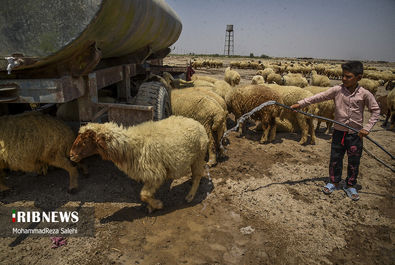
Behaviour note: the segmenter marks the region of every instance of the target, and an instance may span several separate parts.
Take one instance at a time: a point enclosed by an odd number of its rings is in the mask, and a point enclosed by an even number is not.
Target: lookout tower
[[[234,55],[234,34],[233,25],[227,25],[226,28],[225,42],[224,49],[224,55],[230,56],[228,55]]]

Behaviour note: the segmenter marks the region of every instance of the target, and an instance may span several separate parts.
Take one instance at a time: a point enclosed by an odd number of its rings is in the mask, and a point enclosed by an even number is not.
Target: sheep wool
[[[308,85],[306,78],[305,78],[300,74],[288,74],[283,76],[283,84],[286,86],[295,86],[303,88],[304,87]]]
[[[202,80],[212,83],[214,83],[219,80],[212,77],[204,75],[200,75],[194,74],[191,78],[192,81],[201,80]]]
[[[301,140],[298,142],[301,144],[305,144],[308,139],[308,133],[311,137],[311,144],[315,144],[316,139],[313,121],[311,118],[302,114],[287,110],[282,112],[280,120],[288,120],[290,125],[292,125],[292,127],[287,126],[283,127],[281,122],[279,125],[279,131],[286,129],[290,132],[294,132],[301,131]],[[285,105],[291,106],[293,104],[297,103],[298,101],[308,97],[313,96],[313,93],[304,89],[294,86],[283,86],[272,84],[267,86],[274,88],[279,92],[283,99]],[[313,104],[301,109],[302,111],[307,112],[313,114],[317,114],[317,105]]]
[[[366,78],[362,78],[358,83],[359,85],[368,90],[374,95],[375,95],[380,85],[379,81],[375,80],[373,80]]]
[[[219,156],[223,155],[224,150],[220,149],[220,141],[226,129],[226,121],[227,111],[224,111],[222,107],[212,98],[206,95],[200,94],[202,93],[180,90],[174,90],[171,95],[172,107],[172,114],[191,118],[201,123],[204,127],[209,138],[209,146],[208,150],[209,156],[208,166],[214,166],[217,162],[217,151]]]
[[[253,76],[251,84],[260,85],[264,85],[264,80],[263,76],[259,75],[254,75],[256,76]]]
[[[0,191],[4,191],[10,189],[2,182],[3,169],[8,169],[16,171],[33,172],[46,175],[48,166],[54,166],[66,170],[69,174],[69,192],[73,192],[77,190],[78,186],[78,170],[73,166],[68,158],[75,136],[72,130],[63,122],[51,116],[38,113],[23,113],[23,114],[4,116],[0,116]]]
[[[225,70],[225,75],[224,80],[233,87],[239,84],[241,79],[240,75],[237,71],[233,70],[232,71],[230,67],[227,67]]]
[[[330,85],[330,81],[328,77],[323,75],[318,75],[316,71],[313,70],[311,73],[311,84],[312,86],[329,87]]]
[[[283,83],[283,79],[281,75],[279,74],[273,73],[271,73],[267,76],[266,81],[266,82],[270,84],[274,83],[275,84],[282,85]]]
[[[328,100],[315,104],[317,107],[316,113],[314,114],[324,117],[328,118],[333,120],[334,118],[335,107],[334,102],[333,100]],[[305,89],[313,93],[314,95],[325,91],[330,88],[328,87],[312,86],[308,86],[303,89]],[[326,128],[325,132],[329,134],[332,124],[332,122],[326,121],[327,128]],[[316,131],[318,131],[320,127],[321,121],[322,120],[318,119],[316,129]]]
[[[232,92],[234,88],[225,81],[223,80],[219,80],[214,83],[214,92],[216,93],[224,99],[226,98],[226,95]]]
[[[229,112],[232,112],[235,116],[236,121],[244,114],[265,102],[273,100],[283,104],[280,94],[275,90],[263,85],[247,85],[247,86],[236,88],[229,101]],[[266,107],[265,107],[252,115],[253,120],[260,121],[264,132],[260,140],[261,143],[265,143],[273,141],[276,136],[276,123],[275,118],[280,116],[282,112],[282,108],[277,105],[271,105]],[[245,124],[241,122],[239,130],[242,137],[245,132]]]

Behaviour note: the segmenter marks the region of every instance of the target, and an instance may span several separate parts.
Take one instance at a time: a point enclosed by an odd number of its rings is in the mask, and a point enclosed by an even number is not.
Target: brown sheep
[[[234,114],[236,121],[244,114],[252,110],[265,102],[273,100],[283,104],[283,101],[279,93],[273,89],[262,85],[246,85],[248,86],[236,88],[229,100],[228,110]],[[260,121],[264,132],[260,140],[260,143],[265,143],[273,141],[276,135],[276,123],[275,118],[280,116],[282,112],[282,108],[276,105],[272,105],[265,107],[252,115],[251,118],[257,121]],[[241,123],[239,128],[240,136],[243,136],[245,131],[245,124]]]

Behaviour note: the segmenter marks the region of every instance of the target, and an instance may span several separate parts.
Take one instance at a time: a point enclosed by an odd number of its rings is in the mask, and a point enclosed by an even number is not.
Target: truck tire
[[[136,96],[135,105],[152,106],[154,107],[154,115],[153,120],[156,121],[164,119],[168,117],[172,114],[171,111],[171,106],[170,97],[166,89],[162,83],[154,81],[150,82],[146,82],[141,85]]]

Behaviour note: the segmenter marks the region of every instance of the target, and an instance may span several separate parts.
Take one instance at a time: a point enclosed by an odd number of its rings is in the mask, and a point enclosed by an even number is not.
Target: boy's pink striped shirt
[[[352,94],[343,84],[328,89],[328,90],[317,94],[311,97],[298,101],[301,108],[311,104],[333,99],[335,104],[335,116],[334,120],[345,124],[359,131],[363,128],[369,132],[378,120],[380,113],[380,109],[373,95],[369,91],[359,85]],[[363,115],[365,106],[370,110],[371,115],[367,124],[363,125]],[[334,129],[342,131],[346,131],[349,133],[355,133],[355,132],[335,123]]]

